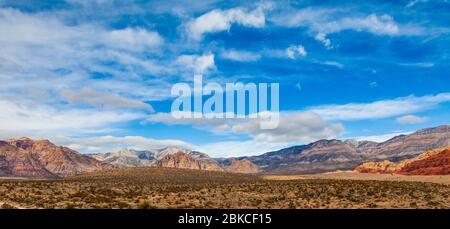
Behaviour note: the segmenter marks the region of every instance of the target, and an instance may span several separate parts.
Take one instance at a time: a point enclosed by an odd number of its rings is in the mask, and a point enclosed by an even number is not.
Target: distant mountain
[[[367,162],[355,168],[355,172],[366,173],[392,173],[406,175],[446,175],[450,174],[450,146],[442,149],[429,151],[422,154],[417,157],[412,159],[404,160],[398,163],[391,162],[386,160],[381,162]]]
[[[18,139],[13,139],[5,141],[0,141],[0,176],[27,177],[54,178],[78,175],[86,172],[90,172],[114,167],[113,166],[99,161],[86,155],[81,154],[69,148],[55,145],[47,140],[33,140],[29,138],[22,138]]]
[[[217,161],[211,158],[207,154],[178,147],[167,147],[161,149],[155,150],[139,151],[131,149],[123,149],[116,152],[101,154],[92,154],[91,156],[103,162],[112,164],[118,167],[139,167],[146,166],[167,167],[176,168],[197,169],[204,170],[223,171],[222,167],[218,163]]]
[[[101,153],[95,154],[88,155],[100,161],[111,164],[117,167],[135,167],[150,166],[156,158],[157,151],[139,151],[131,149],[123,149],[116,152]]]
[[[345,141],[337,140],[322,140],[306,145],[296,146],[256,156],[239,158],[249,160],[260,167],[262,171],[269,173],[285,173],[289,174],[298,173],[311,173],[326,172],[338,170],[351,170],[366,161],[376,161],[389,160],[393,162],[398,162],[405,159],[411,159],[423,152],[448,146],[450,145],[450,126],[439,126],[439,127],[424,129],[408,135],[401,135],[381,143],[366,141],[359,141],[349,140]]]

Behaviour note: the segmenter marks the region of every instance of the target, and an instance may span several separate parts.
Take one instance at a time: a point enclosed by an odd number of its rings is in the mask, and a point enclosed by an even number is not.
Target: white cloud
[[[336,9],[314,8],[304,8],[302,9],[298,9],[286,11],[281,11],[280,14],[274,16],[268,19],[276,24],[281,26],[290,27],[311,26],[315,23],[323,22],[330,19],[330,15],[331,15],[337,11]]]
[[[406,6],[408,8],[412,7],[420,3],[425,3],[429,1],[427,0],[413,0],[409,2],[408,3]]]
[[[144,150],[159,149],[170,146],[174,146],[192,149],[197,147],[193,145],[180,140],[176,140],[170,139],[161,140],[139,136],[127,136],[119,137],[107,135],[108,136],[100,136],[85,138],[54,137],[52,139],[55,143],[60,144],[84,153],[99,153],[112,152],[116,151],[120,149],[127,148],[139,150]]]
[[[105,43],[112,47],[116,47],[127,50],[128,49],[133,50],[144,51],[147,49],[153,48],[159,46],[163,44],[163,38],[156,32],[146,30],[142,28],[126,28],[121,30],[114,30],[107,33],[105,38]]]
[[[213,10],[206,13],[196,18],[187,24],[186,28],[188,36],[196,40],[201,40],[206,33],[213,33],[217,32],[226,31],[230,29],[233,24],[237,24],[242,26],[249,27],[260,28],[265,26],[265,17],[264,10],[267,9],[267,5],[260,5],[254,10],[250,11],[246,9],[240,8],[234,8],[226,10]]]
[[[345,30],[367,31],[375,34],[386,35],[395,35],[400,33],[400,29],[396,22],[394,21],[393,17],[387,14],[379,15],[373,14],[361,18],[357,17],[353,17],[343,18],[341,21],[331,22],[321,26],[320,31],[327,33],[333,33]]]
[[[318,114],[326,120],[354,120],[375,119],[386,118],[430,109],[441,103],[448,102],[450,101],[450,93],[442,93],[435,95],[430,95],[419,97],[414,96],[402,97],[390,100],[384,100],[367,103],[353,103],[341,105],[325,105],[311,108],[309,110]]]
[[[141,86],[145,85],[150,86],[156,80],[142,79],[144,75],[153,74],[163,75],[170,73],[171,69],[166,64],[162,64],[160,59],[156,60],[149,58],[145,54],[159,52],[164,41],[157,32],[139,28],[125,28],[121,30],[111,30],[96,24],[86,24],[66,25],[59,14],[27,13],[16,10],[1,8],[0,13],[0,44],[3,48],[0,54],[0,80],[5,83],[1,86],[2,91],[15,91],[25,88],[45,90],[49,93],[60,90],[63,86],[80,87],[88,82],[95,91],[103,80],[115,81],[119,84],[134,84],[138,81]],[[112,93],[120,94],[125,97],[130,96],[139,100],[147,100],[161,97],[161,93],[155,93],[151,96],[151,91],[147,88],[145,97],[141,97],[144,90],[130,90],[130,88],[119,87],[115,89],[111,89]],[[91,79],[92,73],[101,74],[107,78]],[[153,90],[158,91],[159,86]],[[157,80],[162,81],[162,77]]]
[[[378,135],[364,136],[362,136],[351,138],[359,141],[371,141],[380,143],[388,140],[394,137],[401,135],[407,135],[413,133],[411,132],[396,132],[392,133]]]
[[[263,142],[252,140],[245,141],[225,141],[206,144],[198,146],[195,149],[201,152],[204,152],[213,157],[233,157],[248,156],[259,155],[263,153],[268,152],[274,151],[290,146],[289,144],[285,143],[271,143]]]
[[[57,134],[63,132],[67,134],[72,133],[85,133],[104,128],[112,128],[114,124],[143,118],[145,114],[138,112],[109,111],[93,109],[56,108],[46,105],[40,105],[29,102],[22,101],[0,100],[0,107],[3,107],[0,111],[0,132],[8,132],[12,133],[19,132],[26,133],[29,135],[38,133]]]
[[[182,55],[177,58],[176,62],[179,66],[183,66],[183,68],[187,70],[191,73],[193,72],[196,73],[204,73],[208,71],[208,70],[212,70],[216,69],[214,58],[214,54],[208,54],[204,55]]]
[[[423,117],[412,115],[407,115],[396,118],[396,121],[401,124],[416,124],[423,123],[428,121],[428,119],[427,117]]]
[[[314,38],[328,48],[332,48],[332,41],[327,36],[328,34],[337,33],[346,30],[350,30],[362,32],[367,32],[378,35],[398,36],[401,35],[416,35],[424,33],[424,29],[416,25],[410,24],[398,24],[390,14],[378,14],[358,15],[345,9],[331,8],[304,8],[302,9],[293,9],[282,11],[278,14],[268,19],[278,25],[288,27],[306,27]]]
[[[79,48],[86,50],[93,48],[98,45],[104,45],[110,48],[117,48],[135,50],[140,50],[148,48],[154,48],[163,45],[163,38],[156,32],[147,30],[143,28],[126,28],[119,30],[111,30],[92,24],[66,25],[57,17],[44,14],[30,14],[15,10],[2,8],[0,11],[0,32],[4,35],[0,37],[0,42],[16,45],[33,45],[44,46],[48,48],[63,46],[66,48]]]
[[[251,62],[258,61],[261,57],[260,55],[255,53],[243,51],[232,50],[229,50],[222,52],[221,55],[222,58],[227,59],[234,61],[243,62]]]
[[[286,49],[286,53],[287,57],[291,59],[295,59],[300,56],[303,57],[307,55],[307,53],[305,49],[302,45],[291,45]]]
[[[342,68],[344,67],[343,64],[340,63],[335,61],[326,61],[322,62],[323,64],[336,67],[338,68]]]
[[[327,34],[334,33],[346,30],[364,31],[380,35],[398,35],[413,32],[410,27],[397,24],[392,16],[387,14],[370,14],[365,16],[355,15],[343,9],[303,8],[305,9],[292,10],[287,12],[283,12],[272,19],[273,22],[279,25],[289,27],[308,27],[311,31],[316,32],[316,39],[320,40],[324,40]]]
[[[205,130],[216,133],[229,133],[241,135],[246,135],[251,137],[255,140],[263,142],[285,142],[306,143],[325,138],[334,138],[344,130],[344,127],[340,124],[327,123],[326,121],[322,120],[320,116],[312,112],[291,112],[284,112],[280,113],[279,124],[277,128],[273,129],[260,129],[260,119],[244,118],[246,119],[225,119],[215,118],[211,119],[205,118],[186,118],[176,119],[169,113],[158,113],[150,116],[148,122],[159,122],[169,124],[192,125],[196,128]]]
[[[258,120],[252,120],[242,123],[237,124],[231,127],[232,132],[240,134],[247,134],[251,136],[256,140],[266,142],[287,142],[306,143],[327,138],[334,138],[342,132],[345,128],[340,124],[330,124],[325,121],[318,115],[312,112],[283,112],[280,116],[280,122],[277,128],[266,130],[261,130],[259,124]]]
[[[60,93],[62,97],[71,103],[78,104],[86,104],[95,106],[101,108],[126,108],[141,109],[145,109],[149,111],[153,111],[153,108],[148,104],[143,102],[122,97],[116,94],[106,93],[101,93],[97,91],[86,87],[79,90],[61,89]]]
[[[418,67],[429,68],[434,67],[434,63],[430,62],[418,62],[416,63],[398,63],[398,65],[410,67]]]
[[[332,48],[331,41],[331,40],[327,38],[325,33],[319,32],[315,37],[316,40],[322,42],[324,46],[328,48]]]

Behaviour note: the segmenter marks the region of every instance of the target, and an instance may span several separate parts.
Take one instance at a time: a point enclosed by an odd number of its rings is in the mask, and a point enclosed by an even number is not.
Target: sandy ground
[[[304,175],[264,175],[263,178],[269,180],[287,180],[310,179],[335,179],[358,180],[369,180],[392,181],[399,181],[422,182],[427,182],[443,184],[450,185],[450,175],[446,175],[426,176],[409,176],[393,174],[378,174],[358,173],[350,171],[346,171],[342,172],[335,172],[318,174]]]

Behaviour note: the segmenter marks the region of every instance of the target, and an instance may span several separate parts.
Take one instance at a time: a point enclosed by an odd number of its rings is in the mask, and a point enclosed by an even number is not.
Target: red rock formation
[[[412,175],[443,175],[450,174],[450,148],[447,148],[436,154],[427,157],[423,159],[412,161],[401,168],[399,174]]]
[[[78,175],[87,172],[95,171],[112,167],[111,165],[104,163],[85,155],[79,153],[66,147],[57,146],[47,140],[39,140],[35,141],[28,138],[23,138],[4,141],[0,142],[0,175],[5,176],[34,177],[62,177]]]
[[[424,153],[413,159],[401,161],[400,163],[394,163],[389,161],[375,162],[367,162],[355,168],[355,172],[366,173],[391,173],[407,175],[446,175],[450,174],[450,147],[441,149],[430,151]]]

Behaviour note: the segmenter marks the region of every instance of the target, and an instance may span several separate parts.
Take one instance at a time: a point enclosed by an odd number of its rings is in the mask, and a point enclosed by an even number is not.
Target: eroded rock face
[[[16,147],[11,145],[7,142],[3,141],[0,141],[0,176],[15,177],[58,177],[46,169],[44,165],[34,158],[32,156],[30,152]]]
[[[256,173],[260,172],[260,168],[256,165],[250,161],[245,159],[241,160],[239,160],[233,159],[228,166],[224,167],[227,172],[236,173],[244,173],[249,174]]]
[[[366,173],[391,173],[407,175],[446,175],[450,174],[450,147],[446,147],[438,150],[434,150],[426,152],[413,159],[408,160],[404,160],[398,163],[394,163],[389,161],[375,162],[367,162],[355,168],[355,172]]]
[[[30,177],[40,177],[44,178],[72,176],[103,169],[112,168],[113,166],[99,161],[95,159],[77,152],[69,148],[55,145],[47,140],[34,140],[27,138],[21,138],[19,139],[13,139],[1,142],[0,147],[0,175],[5,176]]]
[[[159,167],[177,168],[188,169],[204,170],[217,171],[224,171],[215,161],[211,160],[204,160],[194,157],[183,152],[178,152],[176,153],[172,153],[166,155],[160,159],[156,160],[153,164],[154,166]]]

